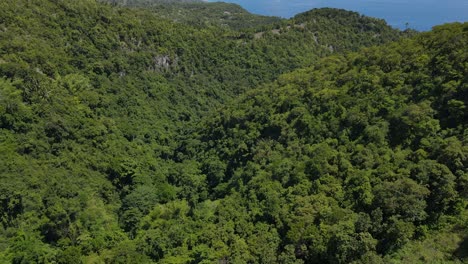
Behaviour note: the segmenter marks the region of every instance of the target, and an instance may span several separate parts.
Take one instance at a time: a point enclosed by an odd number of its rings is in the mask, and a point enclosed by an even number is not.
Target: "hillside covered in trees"
[[[179,1],[171,0],[102,0],[115,5],[137,8],[144,8],[149,9],[160,17],[168,19],[178,23],[188,24],[192,26],[203,27],[211,27],[216,26],[221,27],[225,27],[233,29],[244,29],[264,27],[270,27],[274,24],[280,23],[281,19],[277,17],[270,17],[251,14],[240,6],[235,4],[220,2],[205,2],[201,0],[183,0]]]
[[[0,2],[0,263],[440,263],[463,263],[468,261],[468,96],[468,23],[437,26],[429,33],[393,30],[384,21],[337,9],[315,9],[288,20],[255,16],[235,5],[202,3],[194,1],[173,2],[70,0],[21,0]]]

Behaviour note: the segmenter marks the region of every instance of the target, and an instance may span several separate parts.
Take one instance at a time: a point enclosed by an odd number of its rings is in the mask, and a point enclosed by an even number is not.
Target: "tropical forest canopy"
[[[388,26],[385,21],[338,9],[315,9],[288,19],[251,15],[237,5],[191,1],[16,0],[0,2],[0,263],[285,263],[463,263],[468,261],[468,23],[439,25],[430,32],[398,31]]]

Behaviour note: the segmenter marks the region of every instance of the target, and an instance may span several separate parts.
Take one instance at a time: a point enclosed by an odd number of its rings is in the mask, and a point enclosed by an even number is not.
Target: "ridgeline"
[[[462,263],[467,260],[468,211],[467,65],[468,25],[459,23],[439,26],[427,33],[394,30],[383,21],[340,9],[315,9],[288,19],[251,15],[237,5],[191,1],[18,0],[0,2],[0,263],[404,263],[427,262]]]

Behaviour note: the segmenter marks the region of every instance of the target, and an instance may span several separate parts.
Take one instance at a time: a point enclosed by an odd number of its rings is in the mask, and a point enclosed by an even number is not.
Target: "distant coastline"
[[[354,1],[326,0],[273,0],[257,0],[253,1],[249,0],[223,0],[226,2],[237,3],[252,13],[256,14],[272,16],[278,16],[286,18],[292,17],[297,14],[314,8],[327,7],[341,8],[349,10],[356,11],[369,16],[385,19],[387,23],[396,28],[404,29],[408,26],[416,30],[425,31],[429,30],[436,25],[453,22],[461,22],[468,21],[468,1],[464,0],[449,0],[445,1],[423,0],[406,1],[404,0],[364,0],[356,2]],[[217,2],[214,0],[207,0],[210,2]]]

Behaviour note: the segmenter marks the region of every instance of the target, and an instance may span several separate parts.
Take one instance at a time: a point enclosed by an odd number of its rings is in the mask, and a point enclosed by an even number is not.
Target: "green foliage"
[[[278,23],[282,20],[277,17],[269,17],[251,14],[240,6],[235,4],[220,2],[207,2],[199,0],[106,0],[104,1],[114,4],[132,7],[149,8],[159,16],[173,21],[177,23],[182,23],[203,28],[204,27],[223,27],[237,30],[255,27],[269,26]]]
[[[415,239],[443,226],[454,226],[446,217],[456,217],[466,212],[467,199],[461,196],[465,187],[465,140],[466,123],[452,124],[443,113],[446,105],[439,100],[446,95],[433,84],[457,82],[462,76],[456,72],[442,76],[433,72],[432,62],[446,52],[443,47],[454,39],[466,38],[466,24],[453,24],[438,28],[433,32],[382,47],[369,48],[360,52],[325,58],[316,66],[280,76],[276,82],[248,92],[200,125],[198,136],[199,151],[191,151],[204,169],[216,182],[209,184],[211,199],[228,199],[230,193],[235,192],[246,202],[245,209],[254,223],[268,224],[277,230],[285,246],[277,249],[282,254],[287,254],[286,248],[294,248],[295,257],[307,263],[342,263],[374,261],[383,262],[382,257],[396,252]],[[451,91],[460,101],[467,99],[458,91],[464,87],[460,86]],[[455,49],[465,49],[460,43]],[[440,30],[445,33],[436,38]],[[438,44],[427,42],[436,39]],[[418,51],[416,55],[408,50]]]
[[[342,10],[326,9],[313,10],[287,20],[254,16],[230,4],[135,2],[122,3],[141,7],[131,8],[89,0],[83,1],[21,0],[0,2],[0,262],[15,263],[379,263],[408,259],[408,250],[435,244],[442,233],[453,234],[457,241],[439,249],[440,254],[421,253],[425,259],[441,261],[463,258],[468,199],[466,85],[467,23],[440,26],[409,39],[381,21]],[[385,43],[383,47],[361,48]]]

